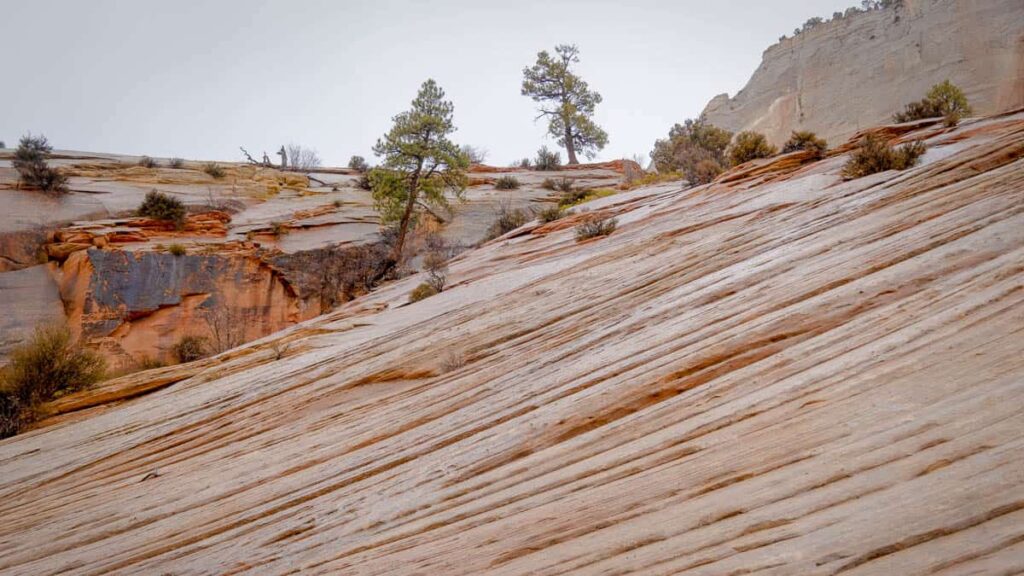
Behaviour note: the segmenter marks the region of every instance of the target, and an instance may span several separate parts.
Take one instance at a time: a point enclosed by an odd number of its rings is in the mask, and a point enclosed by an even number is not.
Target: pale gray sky
[[[544,125],[534,122],[534,103],[519,94],[522,67],[532,63],[537,52],[560,43],[577,43],[581,50],[580,74],[605,98],[595,118],[609,133],[610,142],[598,159],[607,160],[649,152],[655,138],[662,137],[673,123],[695,116],[715,93],[739,91],[757,66],[763,50],[812,16],[826,16],[859,2],[852,0],[726,0],[680,1],[524,0],[492,3],[482,0],[415,1],[245,0],[0,0],[0,40],[4,57],[0,101],[0,138],[10,146],[23,132],[44,133],[57,148],[200,159],[240,160],[239,144],[257,156],[290,141],[316,148],[327,165],[343,165],[353,153],[372,159],[370,147],[389,127],[391,117],[407,107],[422,80],[433,76],[455,103],[456,141],[489,149],[489,163],[501,165],[534,152],[546,140]]]

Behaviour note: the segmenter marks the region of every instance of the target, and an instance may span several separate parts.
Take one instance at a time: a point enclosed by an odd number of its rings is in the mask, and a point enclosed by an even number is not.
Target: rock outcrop
[[[421,278],[412,276],[274,336],[193,364],[141,372],[56,401],[39,429],[0,442],[0,572],[23,574],[81,573],[580,574],[929,574],[1014,573],[1024,570],[1024,498],[1020,466],[1024,451],[1024,112],[945,128],[924,124],[893,139],[927,139],[931,149],[915,168],[842,181],[843,152],[817,162],[790,154],[741,166],[712,185],[686,189],[670,182],[595,200],[590,212],[617,216],[620,227],[612,235],[576,243],[570,221],[529,225],[455,259],[445,292],[411,305],[406,297]]]
[[[745,87],[731,99],[725,93],[712,99],[703,112],[710,122],[732,131],[753,130],[762,132],[777,145],[785,141],[792,130],[812,130],[836,145],[858,130],[883,123],[906,104],[922,98],[930,86],[947,79],[962,87],[977,114],[992,114],[1024,106],[1024,3],[1017,0],[904,0],[895,7],[861,13],[833,20],[781,41],[766,50],[761,63]]]

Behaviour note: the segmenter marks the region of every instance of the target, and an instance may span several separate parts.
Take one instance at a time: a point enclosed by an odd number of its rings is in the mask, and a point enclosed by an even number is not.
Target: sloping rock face
[[[925,125],[901,138],[927,138],[931,148],[918,167],[843,182],[838,175],[846,154],[802,165],[789,155],[741,167],[718,183],[686,190],[667,183],[593,201],[590,214],[617,215],[620,227],[609,236],[576,243],[572,219],[525,227],[460,256],[451,266],[451,288],[422,302],[406,304],[408,293],[422,279],[413,276],[282,333],[198,363],[136,374],[57,401],[65,412],[34,431],[0,442],[0,571],[19,574],[81,573],[582,574],[934,574],[1013,573],[1024,570],[1024,401],[1024,114],[963,123],[953,131]]]
[[[841,142],[858,130],[886,122],[907,103],[921,99],[931,85],[948,79],[963,88],[976,114],[991,114],[1024,107],[1024,4],[1018,0],[904,0],[902,6],[867,12],[825,23],[770,47],[745,88],[732,98],[723,93],[710,101],[703,112],[711,123],[733,131],[754,130],[764,133],[774,144],[782,144],[793,130],[812,130],[832,143]]]

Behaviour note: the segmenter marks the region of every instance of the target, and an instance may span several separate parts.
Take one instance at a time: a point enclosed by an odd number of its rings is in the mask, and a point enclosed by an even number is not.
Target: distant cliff
[[[1024,0],[905,0],[900,6],[861,13],[830,21],[769,47],[747,85],[731,99],[724,93],[711,100],[703,111],[710,122],[733,131],[750,129],[765,133],[775,144],[784,141],[793,129],[811,129],[835,144],[858,130],[885,122],[908,102],[921,98],[930,86],[947,78],[964,89],[977,115],[991,114],[1024,106]]]

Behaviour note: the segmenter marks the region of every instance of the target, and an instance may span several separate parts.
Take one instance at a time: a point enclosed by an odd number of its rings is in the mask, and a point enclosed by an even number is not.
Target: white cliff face
[[[949,79],[964,90],[978,116],[1024,107],[1024,3],[1019,0],[905,0],[900,7],[873,11],[831,21],[770,47],[745,88],[732,98],[724,94],[714,97],[703,111],[711,123],[733,131],[754,130],[764,133],[775,144],[784,142],[792,130],[808,129],[837,144],[859,130],[885,122],[907,103],[921,98],[931,85]]]

